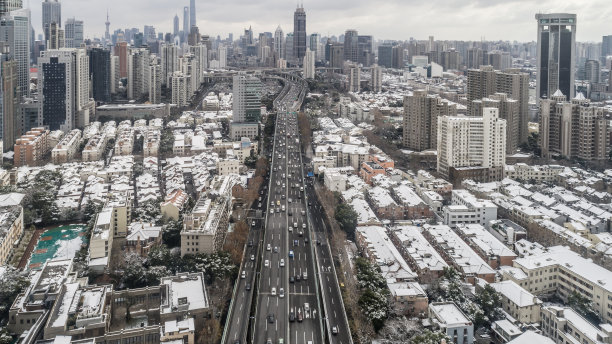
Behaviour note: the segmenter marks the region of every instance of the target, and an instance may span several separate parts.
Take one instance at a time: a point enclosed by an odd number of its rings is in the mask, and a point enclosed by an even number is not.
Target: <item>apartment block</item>
[[[406,148],[411,150],[420,151],[437,148],[438,122],[438,118],[445,116],[457,116],[457,110],[456,104],[443,99],[436,95],[430,95],[424,90],[416,90],[410,95],[404,97],[403,144]]]
[[[429,317],[433,320],[434,324],[442,330],[450,338],[452,343],[459,344],[474,344],[474,325],[454,302],[450,302],[448,303],[433,303],[429,305]]]
[[[52,162],[55,164],[60,164],[68,162],[72,160],[77,152],[79,148],[82,141],[82,134],[80,129],[74,129],[65,136],[62,139],[51,151],[52,155]]]
[[[50,147],[48,142],[49,130],[42,128],[33,128],[17,139],[14,148],[14,162],[15,166],[33,166],[41,162],[49,151]]]
[[[501,296],[502,306],[503,310],[512,316],[518,322],[527,324],[540,323],[540,311],[542,302],[535,296],[527,291],[519,285],[512,281],[507,280],[502,282],[492,283],[489,285]]]

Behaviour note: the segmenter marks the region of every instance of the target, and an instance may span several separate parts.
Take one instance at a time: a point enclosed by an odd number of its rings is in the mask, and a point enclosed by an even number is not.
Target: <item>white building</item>
[[[360,89],[361,77],[361,69],[358,65],[353,65],[348,68],[348,91],[351,92],[356,93],[360,92],[361,88]]]
[[[381,67],[376,64],[374,64],[371,68],[371,91],[375,93],[380,93],[382,90],[382,67]]]
[[[497,219],[497,207],[492,201],[488,200],[479,199],[466,190],[452,190],[452,200],[450,205],[443,208],[444,216],[444,221],[446,225],[453,227],[460,223],[469,224],[476,223],[488,228],[491,220],[492,221]]]
[[[186,75],[179,71],[175,71],[171,76],[172,98],[172,103],[177,105],[179,107],[186,107],[189,103],[190,94],[188,92],[188,85],[190,81],[190,76]]]
[[[81,130],[77,129],[74,129],[65,136],[62,139],[52,150],[52,163],[57,164],[65,163],[71,160],[74,156],[79,148],[81,141]]]
[[[304,57],[303,64],[303,77],[306,79],[314,79],[315,77],[315,54],[316,52],[309,49],[307,49]]]
[[[170,78],[174,72],[179,70],[179,66],[178,57],[179,56],[178,47],[170,43],[166,43],[161,46],[161,55],[162,77],[162,85],[168,85]]]
[[[602,323],[599,327],[593,324],[569,307],[550,306],[542,307],[541,314],[541,325],[542,333],[550,338],[556,339],[556,343],[574,343],[597,344],[612,343],[612,326],[608,323]]]
[[[494,108],[483,108],[483,117],[456,117],[446,116],[438,118],[438,143],[437,170],[449,179],[454,180],[469,178],[481,181],[502,180],[504,175],[506,154],[506,121],[499,118],[498,109]]]
[[[436,325],[451,338],[451,342],[457,344],[474,344],[474,328],[473,324],[455,303],[449,302],[451,303],[431,303],[429,306],[429,315]]]

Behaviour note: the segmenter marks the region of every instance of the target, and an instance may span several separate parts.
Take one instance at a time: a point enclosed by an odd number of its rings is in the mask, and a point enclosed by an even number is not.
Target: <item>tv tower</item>
[[[110,33],[110,27],[109,14],[107,9],[107,16],[105,24],[106,26],[105,38],[107,46],[109,44],[111,40]]]

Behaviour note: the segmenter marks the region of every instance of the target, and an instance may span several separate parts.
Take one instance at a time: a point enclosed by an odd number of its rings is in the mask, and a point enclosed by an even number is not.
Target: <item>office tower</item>
[[[142,40],[148,44],[156,41],[157,39],[157,37],[155,27],[147,25],[145,25],[144,28],[143,35],[144,39]]]
[[[189,16],[189,7],[185,6],[183,9],[183,28],[182,35],[183,33],[182,42],[187,42],[187,36],[188,35],[190,31]]]
[[[293,47],[294,37],[293,33],[287,33],[287,34],[285,38],[285,59],[288,61],[292,61],[294,56],[294,51]]]
[[[375,64],[371,66],[371,91],[375,93],[380,93],[382,90],[382,68],[376,64]]]
[[[242,45],[243,49],[246,49],[246,47],[253,44],[253,31],[251,27],[248,28],[250,29],[246,29],[244,30],[244,34],[242,37]]]
[[[358,93],[361,89],[361,69],[359,65],[355,64],[352,64],[348,66],[348,92]]]
[[[189,82],[188,77],[179,71],[175,71],[170,77],[170,82],[172,93],[172,103],[177,105],[179,107],[185,107],[189,104],[188,102],[189,98],[188,95],[188,84]]]
[[[499,118],[497,108],[484,108],[481,117],[466,117],[444,116],[438,118],[437,151],[437,171],[452,182],[458,182],[467,178],[482,182],[501,181],[504,177],[506,150],[506,121]]]
[[[520,122],[519,113],[520,109],[518,100],[510,99],[505,93],[496,93],[489,96],[489,97],[472,101],[470,116],[480,116],[482,113],[484,108],[494,108],[498,109],[499,117],[506,121],[506,154],[511,155],[517,152],[519,144],[519,136]]]
[[[89,68],[92,91],[92,95],[95,101],[100,102],[111,102],[111,60],[110,51],[102,48],[93,48],[88,51],[89,57]]]
[[[404,68],[405,64],[404,63],[404,55],[405,57],[404,51],[404,47],[399,45],[397,45],[392,47],[392,60],[393,68],[400,69]]]
[[[265,60],[266,57],[264,53],[265,47],[268,47],[268,41],[267,37],[265,33],[261,33],[259,34],[258,43],[258,47],[257,55],[260,60]]]
[[[339,43],[335,43],[337,44],[333,44],[330,48],[330,57],[329,66],[330,68],[341,69],[343,68],[344,58],[344,45]]]
[[[178,55],[179,57],[178,47],[173,44],[164,43],[161,48],[161,55],[162,77],[162,85],[169,85],[169,80],[172,75],[175,71],[179,70]]]
[[[84,26],[83,21],[77,20],[74,18],[69,18],[66,22],[64,27],[65,37],[65,48],[76,48],[80,47],[83,42],[84,38]]]
[[[180,32],[179,25],[179,18],[176,14],[173,20],[173,38],[178,37]]]
[[[244,136],[253,139],[259,135],[258,131],[261,112],[261,95],[262,85],[260,79],[241,73],[233,77],[233,119],[230,130],[230,135],[233,140],[237,140]]]
[[[320,42],[321,38],[320,34],[316,33],[314,33],[309,36],[309,45],[308,43],[309,48],[315,55],[315,61],[317,61],[321,60],[321,50],[320,46],[321,46]]]
[[[19,122],[16,117],[16,111],[15,107],[16,99],[16,94],[15,90],[17,86],[17,62],[10,56],[8,46],[4,46],[4,51],[0,52],[0,141],[2,145],[0,152],[1,155],[3,150],[11,150],[15,142],[16,134],[18,131]]]
[[[56,50],[65,47],[65,31],[60,27],[58,23],[52,22],[47,29],[47,34],[48,40],[46,45],[48,50]]]
[[[358,32],[355,30],[346,30],[344,37],[344,61],[350,61],[355,63],[359,63],[358,52]]]
[[[225,69],[227,66],[227,47],[222,45],[218,47],[218,54],[219,68],[221,69]]]
[[[605,61],[607,56],[612,56],[612,35],[611,35],[602,36],[601,54],[601,58],[602,62]]]
[[[84,49],[73,49],[64,48],[57,50],[45,50],[39,59],[38,78],[38,94],[39,106],[43,121],[43,125],[48,126],[50,130],[60,130],[67,132],[77,127],[81,128],[89,123],[89,115],[95,112],[95,103],[89,99],[89,59]]]
[[[304,56],[303,67],[303,77],[306,79],[314,79],[315,77],[315,52],[308,49],[306,50],[306,55]]]
[[[508,52],[496,51],[487,53],[488,61],[488,65],[492,65],[495,70],[499,70],[503,71],[512,67],[512,58]]]
[[[285,51],[285,40],[283,31],[280,26],[278,26],[275,32],[274,37],[274,51],[276,52],[276,56],[281,59],[285,59],[286,58]]]
[[[115,56],[117,56],[119,60],[119,78],[126,78],[128,73],[128,46],[127,42],[118,42],[115,47],[114,52]]]
[[[467,89],[468,113],[473,101],[478,99],[487,98],[496,93],[505,93],[510,98],[518,101],[519,105],[519,129],[518,144],[526,142],[528,138],[529,106],[529,75],[513,69],[507,70],[502,72],[493,70],[492,66],[481,66],[480,69],[472,69],[468,70],[468,85]]]
[[[129,50],[128,63],[128,84],[127,95],[128,99],[137,101],[146,96],[149,89],[148,85],[149,75],[148,77],[150,62],[150,57],[148,49],[144,48],[134,48]]]
[[[294,14],[293,46],[293,57],[296,62],[300,63],[305,55],[307,43],[306,24],[306,13],[303,7],[299,6],[296,10]]]
[[[544,14],[538,13],[535,17],[538,23],[537,52],[537,77],[536,96],[538,99],[547,97],[559,90],[571,100],[574,96],[575,92],[574,88],[575,45],[577,17],[575,14],[564,14],[560,13],[548,14]]]
[[[148,87],[149,85],[148,93],[149,97],[148,99],[151,104],[157,104],[161,103],[161,93],[162,73],[162,69],[160,64],[154,64],[149,66],[149,78]]]
[[[434,40],[434,36],[429,36],[427,48],[427,51],[425,52],[429,52],[436,51],[436,48]]]
[[[378,65],[387,68],[392,68],[393,66],[393,46],[389,44],[383,44],[378,47]]]
[[[199,28],[196,26],[191,26],[188,38],[188,44],[191,46],[195,46],[199,44],[200,43],[201,35],[200,36]]]
[[[22,0],[0,0],[0,16],[7,14],[12,11],[17,10],[22,8]],[[6,145],[5,148],[6,150]]]
[[[566,101],[566,96],[557,90],[549,99],[541,99],[540,104],[540,144],[542,157],[549,158],[553,155],[569,158],[577,158],[590,161],[597,160],[607,160],[610,149],[609,131],[604,108],[592,105],[580,92],[572,101]]]
[[[444,116],[457,116],[457,111],[456,104],[450,102],[435,95],[428,95],[426,90],[415,90],[412,95],[404,96],[403,141],[403,146],[411,150],[418,151],[422,151],[430,149],[436,149],[437,145],[437,134],[438,118]]]
[[[190,27],[193,26],[197,26],[196,15],[196,9],[195,0],[190,0],[190,7],[189,11],[190,15]]]
[[[585,63],[585,74],[586,80],[590,82],[592,84],[601,82],[600,81],[601,75],[600,66],[600,62],[597,60],[587,60]]]
[[[42,3],[42,29],[45,35],[45,42],[49,42],[48,29],[51,23],[56,23],[61,28],[61,3],[57,0],[44,0]]]
[[[17,84],[19,95],[25,97],[29,96],[30,74],[30,9],[19,9],[11,12],[3,16],[0,20],[0,41],[6,42],[9,48],[10,54],[17,65]]]
[[[21,102],[16,106],[16,118],[18,118],[20,123],[17,123],[17,133],[14,137],[17,138],[33,128],[42,126],[42,118],[39,107],[38,100],[33,98],[23,98]]]
[[[371,66],[374,61],[374,57],[372,43],[372,36],[366,35],[358,35],[358,41],[357,54],[358,60],[357,62],[365,67]]]

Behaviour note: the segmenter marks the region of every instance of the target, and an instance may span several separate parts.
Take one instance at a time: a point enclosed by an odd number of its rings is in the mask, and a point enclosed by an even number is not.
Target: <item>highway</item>
[[[252,225],[230,307],[223,337],[223,344],[230,343],[297,343],[301,344],[334,343],[352,343],[343,304],[330,253],[320,208],[310,182],[305,182],[303,157],[300,150],[297,116],[304,90],[297,84],[289,81],[274,102],[277,113],[273,147],[263,147],[271,163],[268,191],[261,194],[261,209],[265,212],[264,221],[250,221]]]

